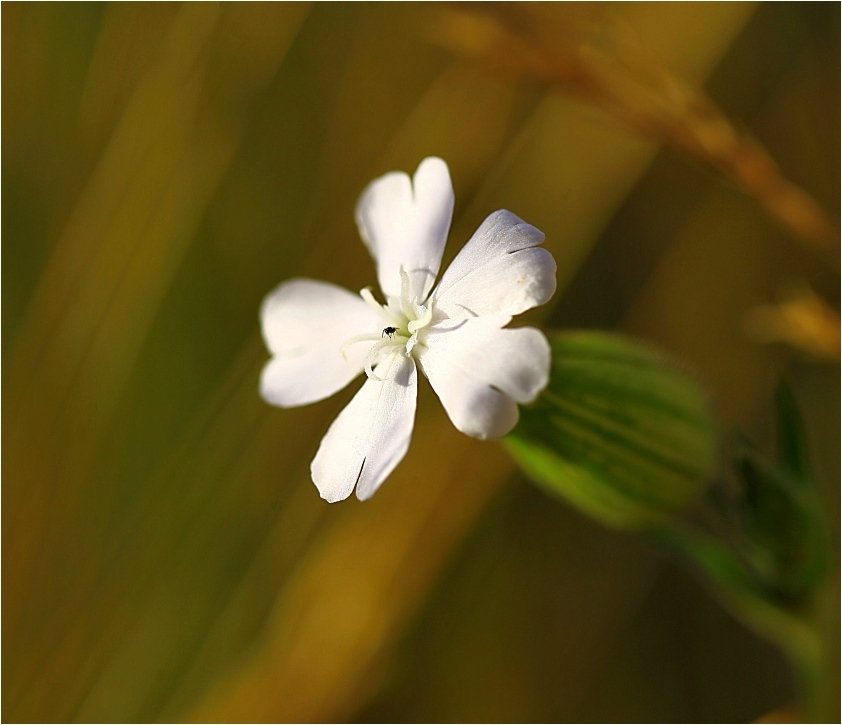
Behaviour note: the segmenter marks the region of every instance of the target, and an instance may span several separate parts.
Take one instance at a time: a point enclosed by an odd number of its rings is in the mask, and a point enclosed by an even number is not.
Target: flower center
[[[368,341],[375,341],[365,359],[364,366],[366,374],[371,379],[384,380],[373,372],[374,366],[397,354],[411,355],[414,347],[418,344],[418,332],[430,324],[433,314],[432,303],[428,301],[427,305],[421,304],[417,298],[410,298],[410,288],[409,277],[401,266],[401,293],[399,298],[390,297],[387,305],[380,305],[369,288],[364,288],[360,293],[363,300],[381,316],[384,326],[378,333],[366,333],[352,337],[344,343],[341,350],[343,357],[348,346],[357,342]]]

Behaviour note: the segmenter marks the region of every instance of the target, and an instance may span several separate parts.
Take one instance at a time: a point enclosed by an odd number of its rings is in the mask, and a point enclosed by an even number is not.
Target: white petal
[[[433,327],[418,347],[419,363],[457,429],[473,437],[483,439],[500,437],[508,433],[518,421],[517,403],[532,402],[549,381],[550,349],[544,334],[533,328],[499,329],[511,319],[506,314],[459,320],[447,320]]]
[[[341,353],[343,344],[354,335],[368,332],[376,335],[382,326],[382,319],[360,297],[332,284],[306,279],[294,279],[282,283],[264,299],[260,314],[262,331],[267,347],[273,356],[263,368],[260,381],[261,394],[267,402],[284,407],[294,407],[324,399],[344,387],[363,370],[363,360],[373,342],[361,342],[347,347],[344,359]]]
[[[362,193],[356,208],[356,219],[360,234],[377,263],[379,284],[386,297],[398,297],[401,291],[400,268],[404,267],[410,278],[410,299],[417,297],[420,302],[425,299],[437,275],[453,212],[454,195],[447,164],[437,157],[428,157],[421,162],[412,180],[403,172],[389,173],[371,182]]]
[[[501,210],[489,215],[449,266],[433,294],[436,309],[455,319],[500,313],[515,315],[549,300],[556,288],[556,265],[552,255],[546,250],[535,247],[544,241],[544,234],[508,211]]]
[[[311,466],[312,478],[322,497],[331,503],[347,498],[357,484],[357,498],[364,500],[372,496],[377,489],[403,458],[408,448],[414,423],[417,392],[417,372],[413,358],[398,352],[382,362],[374,372],[385,380],[368,379],[350,402],[333,422],[323,439]]]

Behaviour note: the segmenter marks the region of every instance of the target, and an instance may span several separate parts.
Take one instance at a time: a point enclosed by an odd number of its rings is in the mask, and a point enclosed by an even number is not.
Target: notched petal
[[[374,180],[364,190],[357,204],[355,216],[360,234],[377,263],[378,277],[382,292],[388,297],[399,297],[401,293],[400,268],[405,269],[410,281],[410,298],[425,299],[439,271],[443,251],[452,218],[454,196],[448,168],[444,160],[429,156],[421,162],[412,180],[403,172],[391,172]]]
[[[351,345],[344,345],[351,337],[368,332],[375,336],[382,326],[379,316],[365,304],[361,298],[335,285],[308,279],[293,279],[281,284],[264,299],[260,312],[261,330],[268,349],[274,355],[264,366],[260,380],[260,393],[267,402],[283,407],[294,407],[322,400],[344,387],[363,370],[363,361],[373,342],[361,340]]]
[[[500,329],[500,323],[509,322],[507,315],[456,321],[450,319],[427,335],[425,349],[420,353],[419,363],[455,426],[466,434],[480,439],[497,438],[509,433],[518,420],[517,403],[532,402],[549,381],[550,351],[548,342],[541,332],[533,328]]]
[[[508,211],[500,210],[487,218],[460,252],[446,271],[433,294],[436,309],[449,317],[479,316],[500,313],[515,315],[547,302],[556,290],[556,262],[547,250],[537,248],[544,240],[544,234]]]
[[[414,359],[400,353],[395,353],[379,365],[376,371],[383,380],[368,379],[350,402],[333,422],[322,440],[311,466],[312,479],[324,499],[332,503],[347,498],[356,486],[358,499],[369,499],[403,458],[408,448],[413,428],[417,394],[417,374]]]

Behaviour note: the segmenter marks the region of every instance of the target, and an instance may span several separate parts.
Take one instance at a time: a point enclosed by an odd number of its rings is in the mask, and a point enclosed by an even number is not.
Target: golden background
[[[793,701],[791,680],[782,657],[721,609],[692,577],[641,537],[607,531],[527,484],[500,447],[459,435],[424,382],[409,455],[372,501],[327,505],[309,481],[309,464],[322,434],[358,384],[329,401],[290,411],[269,407],[257,395],[257,375],[266,358],[256,316],[262,297],[284,278],[307,275],[357,289],[374,282],[374,269],[353,225],[353,207],[364,184],[390,169],[411,172],[427,154],[446,158],[455,184],[456,208],[445,265],[488,213],[505,207],[541,229],[560,267],[555,300],[527,318],[550,327],[618,329],[662,346],[708,389],[725,433],[741,428],[763,442],[770,438],[773,388],[786,372],[801,403],[838,550],[839,472],[839,4],[645,3],[494,6],[422,4],[6,3],[2,5],[3,719],[17,721],[748,721]]]

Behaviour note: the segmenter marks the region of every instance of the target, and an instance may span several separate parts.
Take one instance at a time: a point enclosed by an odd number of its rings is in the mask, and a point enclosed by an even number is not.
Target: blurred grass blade
[[[712,468],[715,449],[714,428],[703,393],[697,384],[665,363],[657,354],[616,336],[596,333],[557,334],[551,339],[553,366],[550,384],[533,408],[523,410],[520,424],[506,440],[507,447],[530,477],[551,493],[563,497],[593,517],[613,527],[635,528],[652,521],[664,520],[687,505],[702,488]]]
[[[126,398],[138,376],[149,335],[223,179],[239,149],[243,132],[257,99],[274,77],[309,8],[304,5],[249,8],[186,5],[149,31],[162,47],[137,78],[113,91],[108,74],[92,76],[86,92],[115,110],[111,132],[107,119],[96,122],[89,138],[108,137],[55,241],[14,344],[6,356],[8,394],[2,411],[17,423],[3,443],[8,451],[3,523],[4,563],[4,656],[16,664],[4,680],[8,717],[35,721],[65,720],[80,697],[75,685],[92,673],[83,667],[69,667],[56,657],[58,641],[72,641],[86,656],[91,650],[69,635],[69,624],[82,612],[114,553],[107,542],[115,494],[114,480],[103,474],[112,434],[125,414]],[[104,35],[116,32],[132,34],[135,10],[110,5],[92,68],[109,64],[108,50],[126,39]],[[63,686],[43,674],[58,661]],[[91,617],[101,626],[103,615]]]
[[[806,436],[791,387],[783,381],[778,387],[775,394],[778,418],[778,442],[780,462],[785,471],[797,481],[803,483],[809,482],[813,479],[806,442]]]
[[[800,482],[773,467],[757,455],[748,455],[739,462],[739,477],[742,490],[741,507],[741,533],[744,539],[742,552],[753,571],[765,588],[785,601],[797,601],[810,594],[822,581],[827,571],[828,559],[828,543],[819,505],[811,491],[802,487]]]
[[[809,609],[791,606],[775,597],[775,593],[764,587],[732,552],[719,543],[679,525],[673,526],[655,526],[649,530],[663,543],[671,547],[677,554],[700,569],[720,601],[755,632],[783,649],[793,666],[800,696],[799,722],[828,722],[836,719],[825,688],[828,666],[824,650],[826,646]]]
[[[771,216],[803,241],[835,254],[838,233],[835,223],[813,198],[783,177],[771,155],[750,137],[738,131],[723,113],[687,76],[678,75],[644,46],[627,18],[648,13],[644,2],[608,9],[598,4],[580,4],[566,14],[564,25],[557,25],[543,4],[496,3],[485,5],[443,7],[427,31],[433,40],[455,53],[476,62],[496,74],[532,84],[545,84],[595,105],[646,138],[655,138],[704,162],[751,194]],[[751,5],[732,3],[730,12],[751,12]]]
[[[822,584],[828,571],[828,536],[821,505],[810,469],[806,437],[793,393],[786,383],[781,383],[776,392],[778,423],[778,464],[774,463],[750,446],[746,446],[736,464],[741,493],[740,502],[740,517],[741,553],[766,591],[791,604],[802,602]]]

